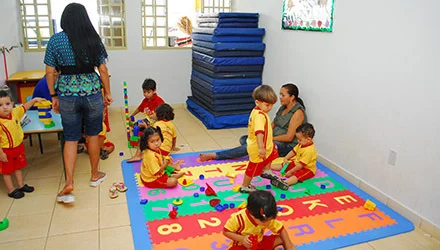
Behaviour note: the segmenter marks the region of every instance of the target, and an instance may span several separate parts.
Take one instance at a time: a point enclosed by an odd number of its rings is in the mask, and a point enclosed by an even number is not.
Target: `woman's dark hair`
[[[277,209],[276,202],[273,196],[270,192],[263,190],[256,190],[258,191],[251,192],[248,197],[247,202],[247,208],[251,215],[256,218],[263,222],[269,219],[275,219],[277,215]]]
[[[303,101],[299,96],[299,90],[297,86],[295,84],[291,83],[287,83],[287,84],[282,85],[282,89],[283,88],[287,89],[288,94],[291,96],[293,95],[297,101],[298,102],[302,105],[304,109],[306,108]]]
[[[160,127],[155,128],[150,126],[144,130],[143,135],[142,135],[139,143],[139,147],[141,150],[142,151],[146,149],[148,149],[148,141],[149,137],[157,133],[160,137],[160,138],[163,143],[163,136]]]
[[[169,104],[163,103],[157,107],[155,111],[156,113],[157,120],[165,120],[169,121],[173,120],[175,115],[174,114],[173,109]]]
[[[71,3],[65,7],[61,17],[61,27],[68,37],[73,50],[75,54],[75,61],[77,68],[84,65],[93,66],[99,66],[99,56],[103,54],[107,58],[107,54],[103,45],[100,37],[94,28],[91,22],[84,6],[77,3]]]

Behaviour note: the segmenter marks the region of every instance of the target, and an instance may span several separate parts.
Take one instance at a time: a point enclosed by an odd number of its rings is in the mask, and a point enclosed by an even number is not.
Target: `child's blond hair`
[[[254,99],[262,102],[266,102],[267,103],[272,104],[276,103],[277,99],[278,99],[276,94],[272,88],[270,86],[266,85],[261,85],[254,89],[252,96]]]

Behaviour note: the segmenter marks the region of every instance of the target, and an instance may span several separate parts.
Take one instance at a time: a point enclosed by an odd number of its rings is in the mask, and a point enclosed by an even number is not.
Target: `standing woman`
[[[104,104],[109,105],[112,101],[108,70],[106,66],[107,53],[101,40],[94,28],[83,5],[71,2],[63,11],[61,19],[61,27],[63,31],[52,36],[47,46],[44,62],[46,66],[46,76],[54,111],[61,114],[63,128],[66,141],[63,154],[66,176],[65,186],[56,198],[58,202],[70,203],[75,201],[73,179],[77,156],[77,145],[82,133],[82,127],[84,124],[86,134],[89,138],[89,145],[88,150],[91,167],[91,173],[90,186],[97,187],[106,177],[105,173],[99,171],[100,148],[98,135],[102,129],[103,112]],[[60,69],[60,74],[55,84],[55,68]],[[100,74],[95,73],[96,66]],[[101,88],[103,88],[104,100],[103,100]]]

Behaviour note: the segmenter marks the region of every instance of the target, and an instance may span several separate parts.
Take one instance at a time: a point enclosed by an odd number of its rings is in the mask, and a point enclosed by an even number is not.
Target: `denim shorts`
[[[65,141],[79,141],[82,136],[82,127],[84,124],[86,136],[97,136],[102,130],[104,104],[102,95],[99,92],[98,94],[87,96],[59,96],[60,111],[64,133]]]

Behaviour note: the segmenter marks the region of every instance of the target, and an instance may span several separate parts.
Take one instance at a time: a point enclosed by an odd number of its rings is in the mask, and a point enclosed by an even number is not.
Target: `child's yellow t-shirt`
[[[163,138],[164,139],[160,148],[160,149],[165,151],[169,153],[171,152],[173,144],[173,138],[174,140],[177,136],[177,131],[175,126],[172,121],[168,121],[162,120],[157,122],[153,125],[160,128],[162,132]]]
[[[1,148],[14,148],[18,146],[23,142],[24,134],[23,130],[20,123],[21,118],[23,117],[26,111],[24,106],[18,106],[13,108],[9,117],[7,118],[0,118],[0,142]]]
[[[257,140],[257,134],[262,133],[263,135],[264,148],[266,149],[266,158],[272,153],[274,145],[273,142],[273,135],[271,123],[268,114],[264,112],[257,107],[252,110],[250,116],[248,126],[247,151],[248,152],[250,161],[256,163],[264,161],[258,155],[259,150]]]
[[[304,147],[302,145],[298,144],[294,147],[292,151],[296,154],[293,158],[293,163],[294,161],[295,165],[300,164],[304,166],[306,168],[310,170],[315,174],[316,174],[316,168],[317,170],[316,163],[318,155],[315,146],[313,142],[312,144]]]
[[[144,182],[153,182],[163,174],[160,170],[163,159],[162,155],[149,149],[145,149],[143,154],[142,165],[141,164],[140,175],[141,177]]]

